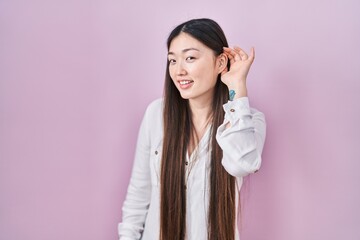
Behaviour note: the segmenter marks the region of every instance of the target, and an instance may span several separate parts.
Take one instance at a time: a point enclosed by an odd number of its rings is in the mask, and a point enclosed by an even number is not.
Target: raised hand
[[[228,86],[230,93],[230,99],[232,101],[231,96],[234,91],[233,98],[244,97],[242,96],[247,96],[246,81],[247,76],[255,57],[255,51],[253,47],[252,47],[249,55],[243,50],[239,47],[235,46],[232,50],[232,48],[224,47],[224,52],[230,61],[230,69],[228,70],[225,68],[221,75],[221,80]]]

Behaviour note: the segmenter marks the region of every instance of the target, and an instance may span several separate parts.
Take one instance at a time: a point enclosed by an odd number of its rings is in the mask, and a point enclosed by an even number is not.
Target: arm
[[[220,68],[221,74],[221,80],[228,86],[230,102],[224,104],[225,116],[224,123],[219,126],[217,133],[217,141],[223,151],[223,155],[222,164],[229,174],[238,177],[243,177],[250,173],[256,172],[260,168],[261,162],[261,155],[265,139],[265,135],[266,127],[264,115],[260,112],[254,109],[250,109],[247,94],[246,81],[249,70],[255,58],[255,51],[253,47],[249,56],[241,48],[237,47],[232,48],[224,47],[224,51],[220,58],[223,63],[219,65],[223,68]],[[228,60],[230,61],[230,68],[226,68]]]
[[[147,110],[141,124],[138,136],[134,163],[126,197],[122,209],[123,213],[122,217],[122,221],[118,226],[118,231],[120,240],[131,240],[140,239],[144,229],[144,225],[150,201],[151,193],[151,181],[149,161],[150,153],[150,144],[148,112]]]
[[[249,102],[247,97],[242,97],[224,104],[225,116],[223,124],[219,126],[216,137],[219,144],[223,151],[223,156],[222,163],[227,172],[232,175],[238,177],[243,177],[258,170],[261,164],[261,154],[263,149],[265,138],[266,126],[264,114],[254,109],[250,109]]]

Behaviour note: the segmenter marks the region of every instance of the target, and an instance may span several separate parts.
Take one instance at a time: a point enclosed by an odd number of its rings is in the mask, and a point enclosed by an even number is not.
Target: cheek
[[[197,64],[193,66],[192,73],[197,76],[208,80],[212,80],[216,74],[217,77],[217,72],[215,72],[215,66],[214,68],[213,64],[209,64],[209,60],[205,61],[202,61]]]
[[[216,82],[217,77],[218,75],[212,67],[206,66],[207,67],[198,68],[196,72],[197,76],[209,82],[210,83]]]
[[[172,80],[174,79],[174,72],[173,68],[169,66],[168,68],[169,74]]]

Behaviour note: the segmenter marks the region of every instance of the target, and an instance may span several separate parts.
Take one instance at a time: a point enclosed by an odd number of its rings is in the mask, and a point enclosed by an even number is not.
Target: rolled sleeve
[[[248,97],[243,97],[227,103],[223,106],[225,113],[223,124],[218,127],[216,139],[223,151],[223,155],[222,164],[228,173],[237,177],[242,177],[255,172],[259,169],[262,161],[261,156],[265,138],[266,126],[264,114],[254,109],[250,108]]]

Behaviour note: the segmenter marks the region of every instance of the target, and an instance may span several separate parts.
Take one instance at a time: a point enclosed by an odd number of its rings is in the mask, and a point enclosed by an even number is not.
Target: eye
[[[192,62],[197,58],[190,56],[186,58],[186,61],[188,62]]]
[[[175,59],[170,59],[168,60],[170,64],[172,64],[176,63]]]

